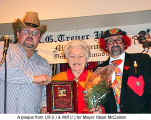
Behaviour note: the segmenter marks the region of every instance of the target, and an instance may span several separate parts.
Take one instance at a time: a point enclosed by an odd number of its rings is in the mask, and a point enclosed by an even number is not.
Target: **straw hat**
[[[42,35],[45,31],[46,33],[47,27],[46,25],[40,25],[40,21],[38,15],[38,13],[36,12],[26,12],[25,17],[24,15],[23,20],[20,20],[18,17],[17,19],[13,24],[13,28],[15,33],[19,31],[21,31],[22,27],[23,28],[29,27],[38,28],[40,31]]]

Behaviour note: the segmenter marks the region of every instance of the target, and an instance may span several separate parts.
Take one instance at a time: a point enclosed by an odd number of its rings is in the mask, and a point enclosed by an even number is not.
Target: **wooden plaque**
[[[77,105],[76,100],[77,102],[76,84],[74,81],[54,81],[50,83],[47,87],[47,109],[49,113],[63,113],[67,112],[72,113],[76,113],[77,109]]]

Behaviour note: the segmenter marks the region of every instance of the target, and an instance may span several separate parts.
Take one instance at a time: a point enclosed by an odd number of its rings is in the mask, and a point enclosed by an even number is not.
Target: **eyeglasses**
[[[34,30],[34,31],[27,29],[23,29],[21,32],[25,35],[29,35],[36,36],[40,34],[40,31],[38,30]]]
[[[119,39],[109,39],[107,40],[107,44],[113,45],[114,43],[119,44],[123,43],[123,39],[121,38],[117,38]]]

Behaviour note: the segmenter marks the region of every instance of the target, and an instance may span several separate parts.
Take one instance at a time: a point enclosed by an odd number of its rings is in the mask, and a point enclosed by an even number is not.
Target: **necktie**
[[[119,67],[117,66],[119,65],[123,62],[121,61],[123,60],[119,59],[112,62],[112,64],[116,66],[115,71],[115,79],[113,83],[112,82],[112,87],[115,93],[115,98],[117,102],[117,104],[120,104],[120,97],[121,91],[122,77],[122,73]]]

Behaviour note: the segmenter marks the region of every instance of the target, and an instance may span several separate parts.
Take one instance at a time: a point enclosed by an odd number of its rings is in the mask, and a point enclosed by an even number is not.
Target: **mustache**
[[[117,46],[113,46],[112,49],[117,48],[121,48],[118,44]]]
[[[33,40],[33,38],[31,37],[27,37],[26,40],[34,41]]]

